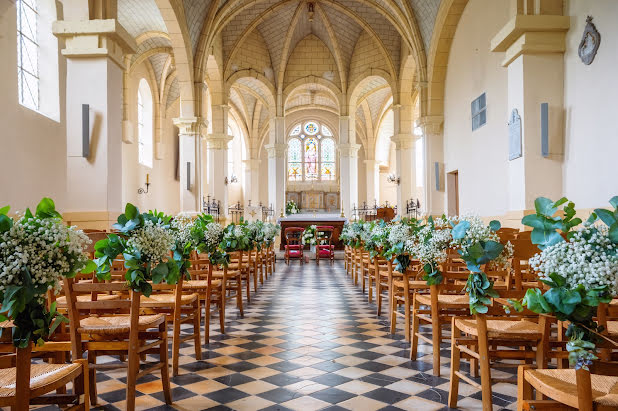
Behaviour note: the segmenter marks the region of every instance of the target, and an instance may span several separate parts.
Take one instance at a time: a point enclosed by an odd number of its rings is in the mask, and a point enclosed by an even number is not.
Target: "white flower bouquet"
[[[442,275],[439,269],[439,265],[445,262],[447,258],[447,252],[451,245],[452,240],[451,227],[451,221],[447,218],[438,218],[434,219],[430,217],[426,224],[419,227],[405,243],[405,249],[412,258],[419,260],[425,273],[424,278],[430,286],[441,283],[442,279]]]
[[[297,205],[293,200],[289,200],[286,204],[286,213],[287,215],[296,214],[300,211]]]
[[[263,228],[262,226],[264,240],[268,247],[269,247],[273,244],[274,240],[279,234],[281,230],[281,228],[279,225],[271,223],[264,223]]]
[[[94,264],[88,259],[84,249],[92,242],[82,231],[65,225],[52,200],[45,197],[39,204],[34,215],[28,209],[22,217],[15,219],[8,217],[9,207],[0,208],[0,300],[2,304],[0,311],[0,321],[10,319],[14,322],[13,339],[14,345],[24,348],[32,341],[41,344],[65,318],[56,313],[54,303],[49,311],[46,306],[46,295],[48,291],[55,292],[60,288],[63,277],[72,277],[81,271],[85,272],[94,270]]]
[[[302,237],[302,244],[304,245],[308,244],[309,245],[316,245],[316,232],[317,226],[315,225],[309,225],[304,231]]]

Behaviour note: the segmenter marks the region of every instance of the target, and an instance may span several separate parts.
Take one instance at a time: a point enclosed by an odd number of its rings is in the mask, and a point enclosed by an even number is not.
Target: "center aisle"
[[[252,297],[251,304],[246,307],[244,318],[231,319],[235,309],[231,304],[226,336],[217,333],[218,327],[211,330],[211,342],[204,351],[203,361],[195,361],[193,347],[185,344],[181,350],[181,375],[171,379],[175,409],[294,410],[341,409],[360,410],[399,409],[428,411],[446,408],[448,393],[448,378],[431,376],[431,355],[414,362],[408,361],[409,345],[403,338],[403,332],[390,335],[385,318],[376,318],[374,306],[367,303],[366,298],[346,275],[341,260],[333,266],[323,262],[318,268],[313,261],[302,266],[294,261],[289,267],[278,261],[276,271]],[[111,373],[104,377],[99,373],[98,385],[100,402],[96,409],[123,409],[124,389]],[[150,375],[138,383],[136,406],[140,409],[173,409],[164,405],[160,382]],[[465,409],[481,409],[480,392],[467,385],[461,384],[459,406]],[[494,395],[494,406],[515,408],[515,386],[505,385],[505,394]],[[444,344],[442,354],[445,367],[449,365],[449,351]],[[427,347],[421,345],[418,352],[425,352]],[[494,393],[502,392],[497,384]],[[219,323],[216,317],[211,324]],[[448,377],[448,367],[443,374]]]

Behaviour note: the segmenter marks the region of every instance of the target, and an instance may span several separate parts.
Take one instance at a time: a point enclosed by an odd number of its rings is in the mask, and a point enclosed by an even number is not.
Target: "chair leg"
[[[394,287],[392,280],[389,278],[388,298],[389,302],[390,327],[391,334],[395,334],[396,330],[397,316],[397,302],[395,298]]]
[[[96,378],[96,371],[94,368],[88,367],[89,377],[89,390],[90,402],[92,405],[96,405],[98,401],[97,395]],[[96,364],[97,360],[96,351],[92,351],[88,350],[88,364]]]
[[[523,365],[518,367],[518,392],[517,411],[523,411],[525,404],[527,400],[532,400],[532,386],[526,381],[525,376],[525,370],[533,368],[527,365]]]
[[[412,310],[412,320],[411,341],[410,360],[414,362],[417,358],[418,348],[418,342],[419,322],[418,311],[419,305],[414,296],[413,295]]]
[[[458,347],[457,339],[461,336],[461,332],[455,325],[455,317],[452,320],[451,353],[451,359],[450,382],[448,404],[449,408],[457,408],[459,381],[459,376],[455,373],[460,370],[461,353]]]
[[[159,326],[159,330],[161,337],[162,341],[160,347],[160,362],[163,364],[161,369],[161,373],[162,387],[166,404],[171,405],[172,403],[172,396],[170,386],[169,366],[168,361],[167,325],[165,321]],[[139,371],[139,363],[138,366],[135,372]],[[133,400],[135,400],[135,396],[133,396]]]
[[[211,315],[210,311],[211,307],[211,292],[210,288],[207,292],[205,301],[204,314],[204,340],[206,345],[210,344],[209,343],[209,339],[210,319]]]
[[[432,329],[433,363],[433,375],[440,377],[440,352],[441,334],[441,330],[440,317],[438,316],[436,317],[432,316],[432,323],[431,321]]]
[[[376,290],[377,310],[377,315],[381,317],[382,305],[382,296],[381,291],[382,293],[381,286],[381,278],[378,276],[376,276]]]
[[[482,394],[482,405],[483,411],[492,411],[493,407],[492,394],[492,387],[490,363],[488,342],[487,335],[487,328],[485,320],[478,320],[481,315],[477,315],[478,343],[479,363],[481,376]]]
[[[129,411],[135,411],[136,387],[136,378],[139,371],[140,357],[137,351],[137,343],[134,348],[130,343],[130,346],[128,356],[127,382],[126,395],[126,409]],[[161,348],[161,359],[164,351],[167,358],[167,329],[161,330],[161,326],[159,329],[162,339],[165,332],[165,351],[162,344]],[[96,382],[92,381],[91,385],[96,385]],[[166,325],[166,322],[162,323]]]
[[[180,307],[176,310],[179,313],[173,317],[173,330],[172,334],[173,338],[172,343],[172,374],[174,377],[179,375],[179,362],[180,340],[180,324],[181,320],[179,310],[180,312]]]
[[[404,305],[405,313],[404,311],[405,318],[404,316],[405,326],[405,337],[407,341],[411,341],[411,311],[410,300],[409,289],[404,285]],[[405,278],[404,281],[408,281]]]
[[[250,273],[251,272],[247,271],[246,278],[246,285],[247,299],[247,303],[250,304],[251,297],[250,292],[250,282],[251,284],[250,277]]]
[[[237,306],[239,310],[241,317],[244,317],[243,303],[242,296],[242,278],[239,276],[237,280],[237,291],[236,289],[237,295]]]
[[[202,360],[201,345],[200,329],[201,323],[201,305],[199,295],[194,303],[193,318],[193,329],[194,341],[196,360]]]

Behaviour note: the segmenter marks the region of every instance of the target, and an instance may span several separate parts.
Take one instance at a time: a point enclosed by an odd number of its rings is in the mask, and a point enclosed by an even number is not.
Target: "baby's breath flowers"
[[[55,313],[55,304],[48,310],[46,304],[46,295],[48,291],[57,292],[61,285],[63,277],[72,277],[92,264],[85,253],[85,248],[92,242],[82,231],[64,224],[51,199],[44,198],[39,204],[35,216],[28,209],[23,216],[14,219],[7,217],[8,207],[0,208],[0,302],[2,306],[0,313],[0,320],[9,319],[14,321],[13,339],[15,346],[24,347],[32,340],[40,344],[53,332],[58,322],[65,319]]]
[[[130,236],[126,245],[126,250],[132,254],[136,254],[140,255],[143,262],[157,263],[165,260],[169,255],[174,246],[174,237],[169,229],[160,224],[156,224],[151,221],[145,221],[143,227],[134,230],[130,232]]]
[[[281,229],[282,228],[278,225],[271,223],[265,223],[262,228],[264,241],[265,241],[268,246],[270,246],[273,242],[276,237],[279,233]]]

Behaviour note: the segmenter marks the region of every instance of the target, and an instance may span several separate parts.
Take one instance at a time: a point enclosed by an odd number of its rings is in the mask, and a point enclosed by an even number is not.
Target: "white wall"
[[[567,51],[564,56],[565,64],[565,106],[566,112],[565,159],[563,181],[564,194],[580,208],[606,207],[609,199],[618,193],[618,180],[616,176],[616,154],[618,150],[618,105],[616,101],[618,94],[618,79],[617,75],[618,59],[618,28],[615,24],[618,20],[618,3],[614,0],[600,0],[590,1],[568,0],[567,14],[571,16],[571,27],[567,35]],[[587,66],[582,63],[577,52],[588,14],[593,17],[593,22],[601,34],[600,48],[592,64]]]
[[[509,18],[509,0],[470,0],[462,15],[453,40],[447,70],[445,89],[444,141],[445,147],[445,172],[459,170],[459,195],[460,213],[472,213],[482,215],[502,215],[507,211],[508,169],[507,88],[507,70],[500,65],[504,54],[489,52],[490,39],[502,28]],[[487,124],[472,132],[471,127],[471,102],[486,91],[487,103]]]
[[[2,154],[0,162],[0,205],[11,205],[14,211],[36,206],[39,200],[44,196],[52,197],[60,210],[66,207],[66,126],[64,113],[65,109],[65,85],[64,80],[66,71],[65,58],[59,57],[60,120],[56,121],[20,105],[18,101],[17,66],[16,11],[15,2],[3,0],[0,5],[0,70],[0,148]],[[44,59],[40,64],[39,70],[45,72],[46,68]]]

